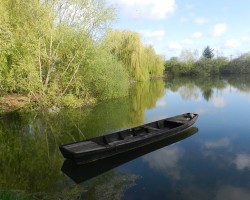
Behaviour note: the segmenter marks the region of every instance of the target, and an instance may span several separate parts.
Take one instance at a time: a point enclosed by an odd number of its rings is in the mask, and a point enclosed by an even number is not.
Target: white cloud
[[[140,34],[142,38],[143,43],[147,45],[152,45],[157,53],[162,52],[164,52],[166,49],[166,47],[163,42],[165,34],[165,30],[161,29],[155,30],[144,29],[146,30],[140,30],[138,31]]]
[[[241,44],[242,43],[238,40],[234,39],[230,39],[226,41],[225,42],[224,46],[227,47],[232,48],[239,47]]]
[[[158,1],[152,0],[121,0],[117,2],[117,0],[107,0],[110,2],[114,4],[118,4],[118,5],[122,10],[126,16],[133,18],[146,19],[157,19],[155,20],[161,19],[165,19],[168,15],[173,13],[176,9],[176,5],[175,0],[156,0]]]
[[[159,42],[164,38],[165,34],[165,30],[161,30],[161,29],[159,30],[140,30],[138,31],[146,41],[146,43],[150,43],[147,41],[151,41],[152,43],[153,44]]]
[[[216,24],[213,28],[212,32],[212,36],[217,37],[221,36],[222,35],[226,32],[228,28],[227,24],[223,23],[218,23],[220,24]]]
[[[238,154],[235,159],[234,161],[238,170],[242,170],[246,168],[250,169],[250,155],[242,154]]]
[[[205,142],[205,147],[208,148],[217,148],[226,147],[230,144],[230,140],[227,138],[222,138],[222,139],[214,141],[209,141]]]
[[[183,48],[182,47],[180,43],[178,42],[177,42],[171,41],[173,42],[169,42],[168,47],[170,50],[175,50]]]
[[[200,38],[202,35],[202,33],[200,32],[194,32],[192,36],[194,38]]]
[[[196,24],[200,24],[200,25],[204,24],[208,22],[208,20],[203,17],[196,17],[198,18],[194,18],[196,19],[194,20]]]

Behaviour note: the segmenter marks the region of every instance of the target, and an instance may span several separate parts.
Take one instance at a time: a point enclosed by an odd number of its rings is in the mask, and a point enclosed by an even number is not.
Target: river
[[[58,113],[45,111],[41,112],[29,111],[23,111],[0,114],[0,199],[98,199],[128,199],[132,200],[161,199],[175,200],[182,199],[228,199],[250,199],[250,76],[240,76],[215,77],[203,78],[177,78],[170,80],[158,80],[136,83],[131,86],[129,96],[123,98],[101,102],[94,106],[73,110],[63,110]],[[198,113],[199,117],[193,128],[178,138],[139,150],[90,165],[73,168],[65,162],[57,147],[61,144],[72,142],[97,136],[186,112]]]

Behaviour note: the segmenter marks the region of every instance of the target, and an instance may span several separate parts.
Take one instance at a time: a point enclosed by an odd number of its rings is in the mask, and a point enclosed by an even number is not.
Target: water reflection
[[[211,148],[219,148],[226,147],[230,145],[230,139],[225,137],[223,138],[211,141],[206,141],[204,147],[205,145],[205,147],[210,149]]]
[[[238,170],[250,169],[250,154],[239,154],[237,155],[236,156],[236,157],[234,161]]]
[[[184,155],[184,150],[177,146],[171,146],[168,148],[164,148],[158,151],[147,155],[143,157],[143,161],[147,163],[149,166],[151,168],[161,173],[161,174],[165,174],[173,179],[177,180],[181,178],[181,167],[179,163],[179,161]]]
[[[172,80],[161,80],[135,84],[131,86],[130,95],[124,98],[102,102],[95,106],[74,110],[63,110],[59,113],[37,112],[17,112],[0,115],[0,189],[8,191],[18,190],[38,195],[38,199],[94,199],[101,196],[95,196],[95,191],[104,191],[99,188],[105,188],[105,179],[110,180],[110,191],[114,190],[113,185],[119,185],[120,194],[116,198],[144,199],[187,199],[232,199],[237,195],[242,199],[250,198],[249,192],[250,188],[250,151],[249,147],[250,137],[249,117],[250,97],[250,76],[235,77],[229,76],[227,77],[211,77],[207,79],[185,78],[176,78]],[[64,160],[58,149],[59,144],[72,142],[93,137],[113,131],[138,125],[184,112],[199,112],[200,117],[196,124],[199,129],[199,133],[177,144],[161,149],[149,154],[126,163],[113,164],[114,169],[107,172],[81,184],[77,185],[61,172],[61,166]],[[105,169],[104,163],[98,169]],[[139,156],[143,155],[134,153],[133,156]],[[106,196],[113,196],[112,191]],[[126,160],[126,155],[122,159]]]
[[[134,186],[136,181],[140,178],[136,175],[132,174],[127,174],[119,172],[114,171],[110,171],[107,173],[102,175],[97,178],[92,182],[91,182],[86,186],[85,190],[78,199],[91,200],[111,200],[109,199],[115,200],[119,200],[123,198],[125,191]]]
[[[230,200],[234,200],[238,199],[245,200],[249,200],[250,194],[249,188],[242,188],[235,186],[229,185],[225,185],[218,190],[216,194],[216,200],[221,200],[225,199]]]

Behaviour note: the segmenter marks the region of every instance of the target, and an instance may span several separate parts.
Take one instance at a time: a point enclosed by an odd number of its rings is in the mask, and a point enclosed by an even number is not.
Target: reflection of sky
[[[236,88],[231,86],[228,86],[223,89],[212,89],[214,91],[208,101],[204,99],[201,90],[195,86],[191,87],[182,86],[176,91],[172,91],[167,88],[165,92],[164,96],[159,99],[158,100],[155,108],[152,108],[145,111],[145,122],[153,121],[182,113],[189,112],[193,112],[197,113],[201,115],[214,114],[219,113],[219,109],[224,112],[223,115],[225,116],[226,112],[230,110],[229,115],[239,114],[237,110],[245,110],[247,107],[244,105],[249,104],[250,93],[243,92]],[[249,110],[250,113],[250,107]]]
[[[210,102],[215,106],[213,107],[222,108],[226,106],[226,101],[223,97],[219,96],[215,96],[217,97],[213,97],[208,101]]]
[[[250,190],[246,188],[242,188],[233,186],[231,185],[227,185],[222,187],[217,191],[215,200],[249,200],[250,198]]]
[[[184,153],[182,149],[181,149],[176,145],[172,145],[167,147],[151,153],[143,157],[143,161],[147,163],[149,166],[151,168],[155,170],[161,172],[159,173],[165,174],[173,178],[174,179],[180,179],[180,166],[178,162],[183,155]]]
[[[242,170],[246,169],[250,169],[250,155],[244,154],[238,154],[235,159],[234,161],[236,165],[237,169]]]
[[[161,99],[158,99],[156,103],[156,107],[165,107],[167,103],[164,98],[159,98]]]
[[[145,113],[145,121],[151,121],[186,112],[197,112],[199,117],[195,125],[199,130],[196,134],[175,144],[153,152],[142,157],[140,167],[140,171],[146,171],[147,175],[140,174],[145,177],[152,172],[152,176],[144,179],[145,183],[143,181],[139,183],[138,188],[142,187],[145,185],[150,185],[150,191],[143,191],[149,199],[165,199],[160,196],[155,197],[153,194],[167,194],[169,199],[201,199],[205,200],[212,199],[220,200],[243,199],[243,200],[250,199],[250,150],[249,146],[250,142],[250,97],[250,93],[241,91],[234,87],[227,86],[225,89],[213,89],[212,96],[205,100],[201,91],[196,89],[184,88],[173,91],[167,89],[163,97],[158,100],[155,108],[148,109]],[[188,90],[188,94],[184,93],[186,89]]]
[[[227,147],[230,143],[230,142],[229,138],[222,138],[217,140],[211,141],[206,141],[205,143],[205,147],[208,148],[216,148]]]

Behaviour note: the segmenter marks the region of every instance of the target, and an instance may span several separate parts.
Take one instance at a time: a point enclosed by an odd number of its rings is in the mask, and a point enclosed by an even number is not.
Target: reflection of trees
[[[16,121],[17,123],[8,122],[8,129],[5,129],[7,121],[3,120],[0,125],[0,158],[1,162],[0,167],[1,172],[0,175],[0,187],[4,189],[12,189],[25,190],[31,192],[35,192],[39,190],[50,192],[56,189],[56,183],[54,180],[59,178],[60,174],[61,157],[57,154],[60,153],[55,151],[50,151],[50,147],[48,143],[49,139],[47,134],[40,134],[37,132],[32,133],[25,132],[29,126],[25,123],[28,118],[24,118],[25,120]],[[5,118],[14,118],[9,116],[8,116]],[[3,125],[3,121],[6,121]]]
[[[58,145],[63,141],[68,141],[81,138],[82,136],[74,132],[70,132],[70,128],[74,126],[74,124],[69,122],[67,127],[62,125],[65,121],[60,114],[49,114],[49,113],[37,115],[34,113],[9,113],[1,116],[0,121],[0,172],[0,188],[3,190],[12,190],[25,191],[28,193],[33,193],[38,197],[42,199],[48,196],[57,195],[58,188],[64,189],[66,180],[62,181],[64,178],[60,170],[63,158],[58,150]],[[7,193],[7,195],[21,196],[18,194]],[[65,191],[69,191],[68,187]]]
[[[118,129],[125,127],[128,125],[129,105],[129,98],[127,97],[123,97],[125,98],[121,98],[113,100],[102,102],[94,107],[93,107],[91,111],[86,118],[85,121],[86,122],[83,128],[83,130],[87,137],[89,138],[104,134],[111,131],[111,130]]]
[[[163,80],[154,80],[156,81],[139,82],[132,85],[130,89],[130,96],[114,100],[111,100],[103,102],[94,107],[86,119],[86,123],[84,129],[87,137],[91,137],[102,134],[106,132],[110,132],[111,130],[135,126],[143,123],[144,119],[144,114],[145,110],[151,108],[155,106],[158,99],[164,94],[165,88],[165,84]]]
[[[170,80],[170,84],[168,84],[171,90],[174,91],[178,91],[180,87],[184,87],[185,88],[181,93],[185,100],[186,99],[197,99],[197,89],[201,89],[200,90],[204,99],[208,100],[212,97],[213,93],[213,89],[222,89],[226,87],[226,83],[219,78],[221,77],[215,76],[213,77],[175,77],[174,79]]]
[[[239,89],[240,91],[249,92],[250,90],[250,78],[249,74],[245,74],[245,75],[236,76],[230,75],[222,77],[230,84],[230,85],[235,87]]]
[[[222,90],[223,89],[229,84],[229,85],[233,86],[241,91],[245,92],[249,92],[250,90],[250,77],[247,75],[227,75],[229,76],[218,77],[220,76],[202,77],[176,77],[168,81],[167,87],[171,89],[170,90],[174,92],[179,91],[183,99],[197,99],[197,88],[201,91],[203,98],[208,101],[212,97],[214,93],[214,89]]]
[[[154,81],[134,84],[131,89],[130,96],[119,99],[104,102],[99,104],[94,107],[75,110],[63,110],[59,113],[43,112],[19,112],[4,114],[0,115],[0,171],[0,188],[7,190],[21,190],[30,193],[39,193],[43,198],[47,196],[56,196],[61,195],[57,192],[59,187],[64,196],[73,194],[79,194],[81,190],[72,185],[65,187],[66,181],[60,170],[63,159],[58,148],[60,144],[72,142],[96,136],[112,130],[131,126],[143,123],[144,115],[144,111],[148,108],[155,106],[157,99],[164,94],[164,81]]]
[[[130,122],[130,126],[139,125],[137,124],[142,124],[144,119],[144,113],[146,109],[155,107],[157,100],[164,95],[165,88],[165,84],[163,80],[156,80],[154,81],[140,82],[133,85],[131,89],[129,100],[130,104],[130,113],[129,117],[131,121]]]

